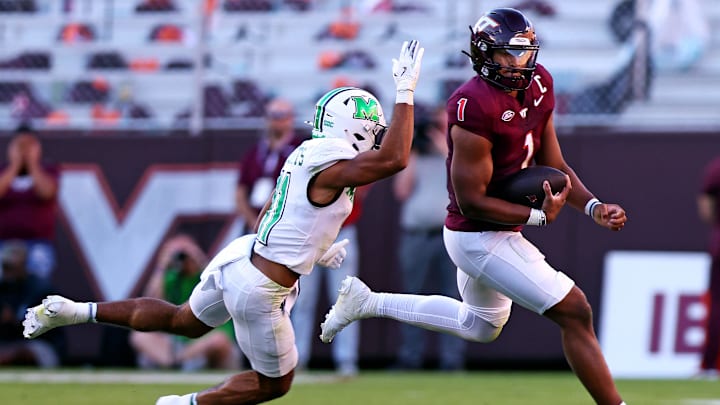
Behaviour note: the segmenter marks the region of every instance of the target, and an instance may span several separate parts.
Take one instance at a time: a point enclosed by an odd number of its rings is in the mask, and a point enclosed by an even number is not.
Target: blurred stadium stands
[[[700,0],[712,34],[706,51],[692,67],[682,72],[642,67],[648,60],[644,25],[645,15],[614,15],[619,0],[580,2],[569,0],[526,1],[424,0],[411,1],[315,0],[138,0],[134,1],[90,0],[0,0],[0,131],[14,128],[19,121],[31,119],[37,128],[62,129],[190,129],[193,133],[205,128],[259,128],[263,102],[273,95],[283,95],[298,104],[298,111],[310,111],[317,97],[329,88],[342,84],[364,86],[388,103],[393,84],[388,69],[403,39],[419,38],[427,50],[417,98],[430,105],[445,97],[457,84],[474,74],[461,50],[468,48],[468,27],[488,8],[499,6],[523,7],[535,23],[542,45],[539,59],[555,76],[558,126],[568,126],[719,127],[720,92],[707,90],[709,84],[720,82],[720,29],[720,1]],[[621,19],[638,31],[621,43],[610,27]]]

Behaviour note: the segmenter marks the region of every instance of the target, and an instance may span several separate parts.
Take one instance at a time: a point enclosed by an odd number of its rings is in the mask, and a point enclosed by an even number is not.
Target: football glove
[[[317,264],[327,268],[336,269],[340,267],[348,253],[344,247],[349,243],[349,239],[343,239],[342,241],[334,243],[318,261]]]
[[[398,59],[392,59],[393,64],[392,68],[393,76],[396,86],[396,103],[402,103],[413,104],[413,95],[420,72],[421,62],[424,52],[424,48],[420,48],[418,40],[413,40],[409,42],[405,41],[402,46]]]

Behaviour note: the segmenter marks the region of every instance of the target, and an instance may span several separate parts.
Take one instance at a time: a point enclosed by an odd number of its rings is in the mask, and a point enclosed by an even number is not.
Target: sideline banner
[[[700,356],[705,334],[704,327],[706,309],[701,300],[707,288],[710,259],[707,253],[696,252],[610,251],[605,258],[599,340],[612,373],[615,378],[688,378],[699,370]]]

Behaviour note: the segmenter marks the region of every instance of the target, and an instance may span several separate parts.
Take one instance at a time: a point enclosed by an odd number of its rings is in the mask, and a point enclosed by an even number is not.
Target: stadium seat
[[[24,52],[19,55],[8,60],[0,61],[0,69],[38,69],[47,70],[51,68],[51,55],[47,52]]]
[[[240,115],[247,117],[263,117],[265,105],[269,100],[269,96],[265,95],[257,84],[251,80],[236,80],[233,84],[233,90],[232,103],[241,105],[241,108],[235,107],[236,110],[240,109]]]
[[[37,11],[37,6],[34,0],[0,0],[0,13],[33,13]]]
[[[150,41],[161,42],[165,43],[182,42],[184,38],[184,32],[183,28],[177,25],[173,24],[162,24],[153,28],[150,33],[149,38]]]
[[[267,0],[225,0],[223,4],[223,10],[229,12],[257,11],[270,11],[273,9],[273,5],[271,1]]]
[[[89,55],[87,66],[88,69],[128,69],[128,64],[121,54],[115,51],[101,51]]]
[[[106,102],[109,97],[109,87],[106,82],[99,80],[91,81],[83,80],[74,84],[66,95],[65,99],[70,102],[77,103],[91,103]]]
[[[79,23],[70,23],[61,27],[58,33],[58,40],[65,43],[93,42],[96,38],[95,29],[91,24]]]
[[[225,117],[229,116],[229,111],[230,103],[221,86],[217,85],[207,85],[204,90],[204,95],[205,99],[204,106],[204,116],[212,118]]]
[[[8,103],[12,102],[16,94],[22,93],[26,93],[28,94],[32,93],[31,86],[28,82],[0,82],[0,103]]]
[[[135,8],[135,12],[141,13],[152,12],[172,12],[177,11],[177,6],[170,0],[142,0]]]

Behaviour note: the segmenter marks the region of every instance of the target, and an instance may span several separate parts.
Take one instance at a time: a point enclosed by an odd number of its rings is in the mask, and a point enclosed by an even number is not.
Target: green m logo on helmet
[[[355,104],[355,110],[353,116],[353,118],[357,119],[370,120],[377,123],[379,120],[378,103],[376,99],[372,98],[367,99],[361,96],[355,96],[351,97]]]

